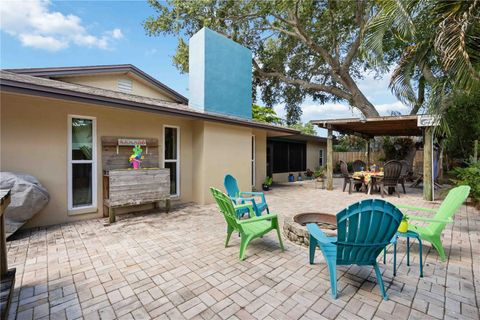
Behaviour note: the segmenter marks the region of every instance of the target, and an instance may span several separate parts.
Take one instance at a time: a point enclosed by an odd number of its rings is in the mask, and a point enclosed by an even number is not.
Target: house
[[[1,171],[23,172],[35,176],[49,190],[51,198],[47,206],[28,223],[28,227],[49,225],[104,215],[102,190],[103,186],[102,137],[115,137],[158,140],[158,147],[148,155],[158,157],[160,167],[170,168],[171,194],[173,199],[180,202],[196,202],[202,204],[212,202],[208,187],[213,186],[221,188],[225,174],[230,173],[237,177],[242,190],[260,190],[267,173],[272,175],[275,181],[286,181],[289,173],[305,172],[306,168],[313,169],[325,161],[325,139],[301,135],[297,130],[254,121],[251,117],[251,83],[240,89],[242,96],[235,98],[240,86],[231,86],[240,78],[229,72],[231,79],[219,80],[224,87],[216,88],[218,94],[211,96],[212,79],[202,79],[193,66],[190,71],[190,88],[190,101],[164,84],[132,65],[106,65],[100,66],[16,69],[0,70],[1,136]],[[208,34],[225,47],[239,45],[216,34]],[[197,65],[203,65],[203,77],[208,76],[210,67],[203,61],[197,61]],[[221,62],[217,55],[215,61]]]

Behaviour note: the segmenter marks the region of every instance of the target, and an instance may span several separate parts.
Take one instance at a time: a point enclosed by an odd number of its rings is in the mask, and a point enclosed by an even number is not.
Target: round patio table
[[[373,186],[375,186],[377,179],[382,179],[384,175],[384,172],[380,171],[373,172],[369,171],[358,171],[353,173],[352,177],[355,178],[362,179],[363,181],[367,187],[367,194],[371,194],[371,189],[372,191]]]

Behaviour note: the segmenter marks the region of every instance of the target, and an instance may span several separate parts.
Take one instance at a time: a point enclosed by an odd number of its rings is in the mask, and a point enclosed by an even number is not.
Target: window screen
[[[271,141],[273,148],[273,173],[282,173],[291,172],[306,171],[306,145],[307,144],[303,143],[280,141]]]

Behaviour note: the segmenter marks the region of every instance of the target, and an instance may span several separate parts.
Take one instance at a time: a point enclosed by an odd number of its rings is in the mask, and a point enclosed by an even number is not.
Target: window
[[[282,141],[270,141],[273,148],[273,173],[299,172],[306,170],[306,144],[302,143]]]
[[[120,91],[129,93],[132,92],[133,86],[133,84],[131,80],[129,79],[120,79],[118,82],[118,90]]]
[[[253,188],[255,185],[255,169],[256,171],[255,162],[255,154],[256,156],[255,149],[255,136],[252,136],[252,140],[251,147],[252,147],[251,154],[251,171],[252,169],[251,176],[251,184]]]
[[[68,142],[69,149],[68,152],[68,209],[73,211],[81,209],[96,208],[96,122],[95,118],[78,116],[69,116],[68,121],[69,125]]]
[[[171,126],[164,126],[164,168],[170,169],[170,194],[174,196],[179,196],[180,192],[179,183],[179,168],[180,170],[179,161],[180,157],[179,152],[180,148],[179,147],[179,128]]]
[[[324,165],[324,149],[320,148],[322,149],[319,149],[319,165],[320,167]]]

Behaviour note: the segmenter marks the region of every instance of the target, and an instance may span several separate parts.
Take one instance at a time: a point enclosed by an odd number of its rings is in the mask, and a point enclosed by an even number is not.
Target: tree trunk
[[[351,94],[351,99],[350,104],[360,110],[365,117],[379,117],[379,113],[374,106],[365,96],[358,87],[354,80],[347,71],[340,72],[340,77],[342,81],[344,86],[348,89]]]

